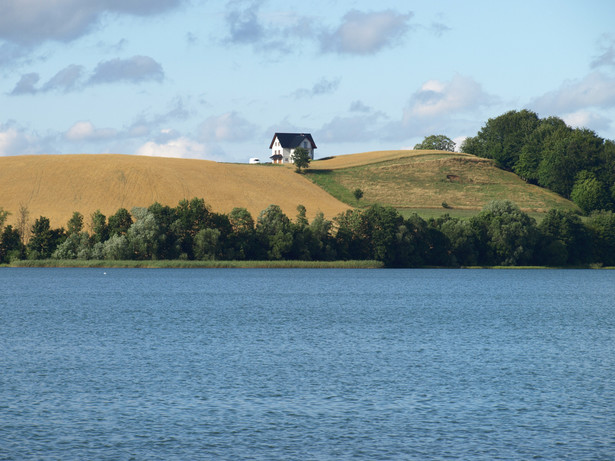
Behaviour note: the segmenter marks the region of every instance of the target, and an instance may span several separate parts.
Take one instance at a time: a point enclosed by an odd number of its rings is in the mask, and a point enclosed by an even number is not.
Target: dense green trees
[[[461,146],[463,152],[494,159],[499,167],[513,171],[528,182],[548,188],[565,197],[571,199],[586,212],[603,209],[615,209],[615,144],[611,141],[605,141],[590,130],[569,128],[561,119],[554,117],[541,119],[533,112],[526,110],[509,112],[488,121],[475,137],[467,138]]]
[[[427,221],[415,214],[405,217],[390,206],[373,205],[363,210],[349,210],[330,221],[320,212],[309,222],[306,208],[298,205],[296,217],[291,220],[278,205],[271,205],[260,213],[256,222],[246,208],[235,208],[228,215],[212,212],[202,199],[182,200],[176,208],[155,204],[147,208],[134,208],[130,211],[120,209],[108,220],[98,211],[91,216],[90,232],[83,230],[82,216],[76,212],[67,224],[68,233],[62,228],[52,229],[47,218],[41,216],[31,227],[29,242],[24,247],[19,231],[9,225],[0,230],[0,263],[26,258],[137,260],[174,259],[211,260],[379,260],[389,267],[528,265],[562,266],[596,264],[615,265],[615,213],[608,211],[593,212],[585,223],[575,213],[550,210],[539,224],[510,201],[491,202],[477,215],[465,220],[446,215]]]

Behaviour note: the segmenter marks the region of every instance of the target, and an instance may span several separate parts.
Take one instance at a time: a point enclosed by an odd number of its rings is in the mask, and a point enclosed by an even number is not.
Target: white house
[[[309,153],[310,159],[314,160],[314,151],[317,147],[310,133],[275,133],[269,148],[273,151],[270,157],[273,163],[294,163],[293,154],[296,148],[301,147],[306,149]]]

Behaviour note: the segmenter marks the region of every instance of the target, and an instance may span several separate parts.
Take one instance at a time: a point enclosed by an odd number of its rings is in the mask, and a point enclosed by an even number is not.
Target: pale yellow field
[[[203,160],[163,158],[108,154],[102,155],[61,155],[0,157],[0,207],[11,213],[7,222],[14,225],[21,204],[28,208],[31,222],[42,215],[49,218],[53,227],[65,226],[75,210],[83,213],[87,224],[92,212],[98,209],[108,217],[122,207],[129,209],[136,206],[146,207],[156,202],[175,207],[180,200],[196,197],[203,198],[213,211],[227,213],[235,207],[246,207],[256,220],[260,212],[271,204],[278,204],[290,218],[295,219],[297,204],[305,205],[309,219],[321,210],[329,219],[350,207],[331,196],[301,175],[295,173],[293,167],[219,163]]]
[[[310,166],[310,170],[333,170],[361,166],[375,163],[408,158],[412,157],[431,156],[435,154],[440,154],[444,156],[461,157],[472,157],[471,155],[463,153],[456,153],[444,151],[422,150],[389,150],[387,151],[376,151],[347,155],[342,155],[312,162]]]

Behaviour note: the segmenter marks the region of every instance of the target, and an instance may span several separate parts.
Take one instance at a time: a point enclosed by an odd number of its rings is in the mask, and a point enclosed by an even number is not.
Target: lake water
[[[4,269],[0,270],[0,459],[116,460],[273,459],[615,459],[615,271],[547,270],[385,270],[215,269],[193,270],[96,269]]]

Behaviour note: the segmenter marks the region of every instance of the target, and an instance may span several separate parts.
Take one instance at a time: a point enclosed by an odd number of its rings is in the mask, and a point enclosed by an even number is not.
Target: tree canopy
[[[593,212],[586,224],[574,213],[551,210],[539,224],[510,201],[491,202],[478,214],[466,220],[445,216],[427,221],[415,214],[405,217],[391,206],[373,205],[364,209],[350,209],[329,221],[319,212],[310,223],[305,207],[298,205],[295,219],[290,219],[278,205],[271,205],[261,212],[256,221],[245,208],[235,208],[228,214],[213,212],[203,199],[182,200],[175,208],[156,203],[147,208],[133,208],[130,212],[119,210],[113,216],[122,216],[126,225],[131,222],[125,231],[110,231],[111,227],[100,211],[93,214],[91,232],[79,228],[77,214],[69,221],[72,230],[68,233],[62,228],[52,229],[48,218],[41,216],[31,227],[30,242],[24,248],[19,230],[7,225],[0,234],[0,262],[4,263],[23,258],[36,259],[152,260],[163,259],[220,260],[379,260],[389,267],[504,265],[552,265],[615,264],[615,214],[610,211]]]
[[[308,150],[302,147],[297,147],[293,153],[293,159],[295,167],[296,167],[296,171],[300,173],[304,169],[309,168],[309,164],[311,160],[310,155]]]
[[[429,135],[431,136],[426,136],[422,142],[414,146],[414,149],[419,150],[441,150],[453,152],[455,151],[456,144],[448,137],[444,135]]]
[[[526,110],[508,112],[498,117],[489,120],[474,137],[467,138],[461,145],[462,152],[493,159],[502,168],[513,171],[528,182],[547,188],[573,201],[587,213],[602,209],[610,210],[615,209],[615,144],[611,141],[606,141],[588,129],[568,127],[562,120],[556,117],[541,119],[534,112]]]

